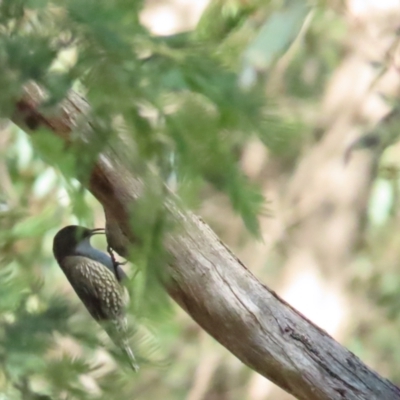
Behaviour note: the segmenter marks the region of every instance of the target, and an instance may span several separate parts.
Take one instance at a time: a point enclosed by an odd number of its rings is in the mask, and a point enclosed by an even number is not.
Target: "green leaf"
[[[305,1],[301,0],[289,0],[282,10],[273,13],[262,26],[257,36],[248,47],[244,54],[244,63],[241,78],[242,84],[246,87],[251,87],[255,82],[250,77],[258,71],[266,71],[276,59],[285,52],[297,36],[310,10]]]

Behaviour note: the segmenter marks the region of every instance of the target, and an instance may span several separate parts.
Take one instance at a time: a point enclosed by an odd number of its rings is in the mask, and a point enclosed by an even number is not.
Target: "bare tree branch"
[[[197,323],[244,363],[299,399],[308,400],[354,400],[369,399],[391,400],[400,399],[400,389],[367,367],[354,355],[289,305],[255,278],[252,274],[218,238],[208,226],[191,212],[183,211],[171,195],[165,202],[165,207],[181,228],[165,237],[165,247],[169,254],[168,267],[169,280],[167,286],[168,293]],[[100,155],[91,175],[88,188],[102,204],[108,218],[112,218],[131,243],[135,240],[129,225],[128,211],[134,206],[142,191],[142,184],[122,162],[117,153],[107,150]],[[68,142],[69,132],[76,130],[78,121],[88,115],[89,108],[86,102],[75,93],[71,93],[55,115],[47,116],[38,109],[43,95],[34,84],[26,89],[24,98],[17,103],[13,121],[26,130],[33,131],[43,125]],[[116,240],[123,250],[124,243],[121,238],[110,238]]]

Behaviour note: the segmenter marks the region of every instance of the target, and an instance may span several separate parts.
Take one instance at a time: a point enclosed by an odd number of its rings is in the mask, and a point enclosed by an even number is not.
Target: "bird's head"
[[[77,248],[85,245],[90,247],[90,239],[93,235],[100,234],[104,234],[105,230],[102,228],[90,229],[80,226],[75,225],[71,225],[61,229],[55,236],[53,242],[53,252],[55,257],[58,262],[61,262],[64,257],[74,255],[77,253]]]

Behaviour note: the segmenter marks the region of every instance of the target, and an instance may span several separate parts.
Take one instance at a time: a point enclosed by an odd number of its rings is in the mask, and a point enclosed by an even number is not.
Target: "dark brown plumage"
[[[90,239],[93,234],[104,233],[104,230],[92,230],[77,226],[68,226],[59,231],[54,238],[53,251],[55,258],[75,291],[93,318],[100,323],[117,346],[121,347],[127,355],[133,369],[137,370],[138,366],[129,345],[127,335],[128,327],[125,312],[125,306],[129,300],[127,292],[120,282],[125,276],[121,266],[114,262],[109,255],[91,246]]]

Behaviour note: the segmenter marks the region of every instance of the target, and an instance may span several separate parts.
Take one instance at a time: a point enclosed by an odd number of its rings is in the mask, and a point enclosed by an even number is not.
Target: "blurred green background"
[[[148,171],[156,172],[184,201],[186,205],[204,218],[256,276],[388,379],[400,385],[400,311],[400,281],[399,144],[374,127],[398,97],[399,81],[396,68],[398,7],[384,1],[184,0],[84,0],[3,0],[0,4],[0,284],[0,399],[94,399],[283,400],[293,398],[243,365],[204,332],[167,297],[155,278],[163,260],[159,239],[170,226],[162,214],[163,190]],[[52,238],[62,226],[78,223],[90,227],[104,227],[103,210],[94,197],[82,188],[77,178],[84,180],[100,150],[114,149],[149,186],[133,220],[144,241],[132,251],[136,260],[125,268],[133,278],[128,284],[131,295],[130,319],[140,329],[131,340],[143,366],[137,376],[119,362],[118,352],[82,306],[52,256]],[[89,152],[78,139],[68,149],[43,128],[29,135],[10,122],[16,102],[29,79],[40,83],[49,94],[40,111],[51,114],[70,88],[82,93],[89,101],[96,130]],[[345,164],[346,149],[367,131],[382,139],[377,147],[355,151]],[[123,137],[126,145],[118,148],[118,138]],[[106,244],[100,238],[95,244],[104,249]]]

